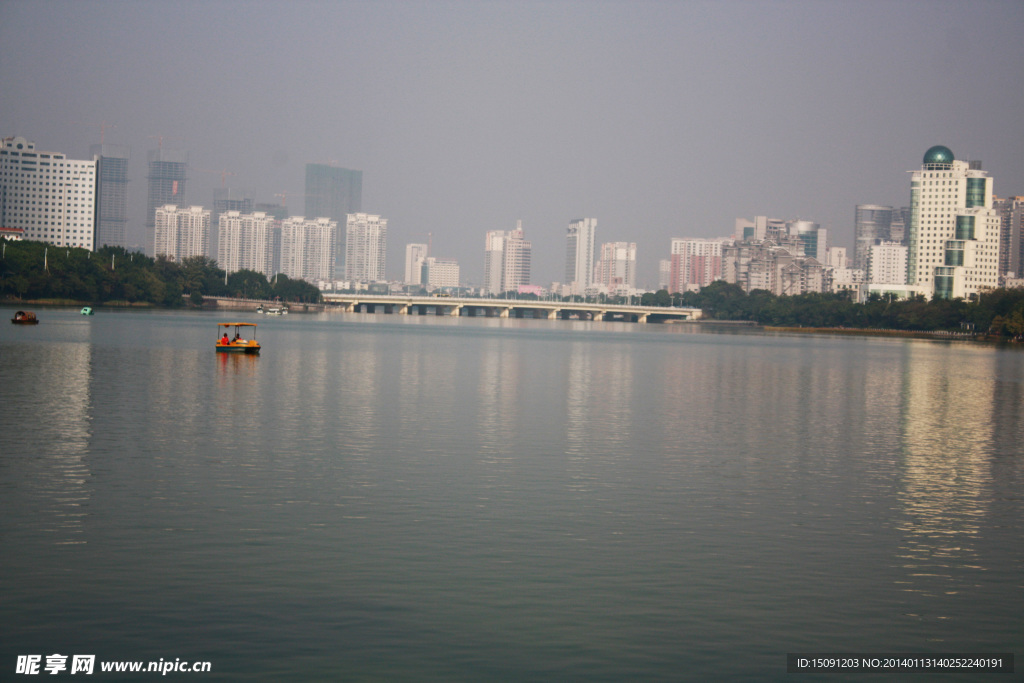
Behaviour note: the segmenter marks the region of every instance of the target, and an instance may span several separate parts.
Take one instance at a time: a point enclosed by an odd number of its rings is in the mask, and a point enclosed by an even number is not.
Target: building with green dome
[[[1000,218],[993,208],[993,181],[977,162],[958,161],[948,147],[937,145],[926,150],[920,170],[912,172],[910,221],[907,231],[908,253],[908,282],[916,291],[929,297],[966,299],[997,286],[998,280]]]

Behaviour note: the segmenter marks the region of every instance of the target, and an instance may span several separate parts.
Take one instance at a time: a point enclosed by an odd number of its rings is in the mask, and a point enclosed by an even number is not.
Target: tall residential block
[[[252,194],[229,187],[218,187],[213,189],[213,200],[211,212],[211,224],[214,228],[211,237],[210,251],[211,255],[219,253],[219,234],[220,216],[229,211],[236,211],[243,215],[253,213],[255,203]],[[225,267],[220,263],[218,257],[218,265]]]
[[[305,171],[305,216],[312,218],[327,217],[337,222],[339,226],[346,225],[348,215],[362,213],[362,171],[338,167],[329,164],[315,163],[307,163]],[[345,255],[345,241],[340,234],[336,246],[336,267],[341,270]]]
[[[566,234],[567,246],[565,279],[573,294],[582,295],[593,280],[597,220],[593,218],[582,218],[571,221]]]
[[[90,152],[97,163],[98,185],[96,247],[111,246],[128,247],[127,224],[128,167],[130,157],[130,149],[129,145],[101,144],[90,147]]]
[[[0,148],[0,227],[23,230],[23,239],[47,242],[58,246],[77,247],[93,250],[96,244],[97,160],[82,161],[67,159],[63,153],[37,151],[33,143],[22,137],[3,138]]]
[[[878,241],[892,241],[892,225],[894,211],[892,207],[867,204],[856,205],[855,212],[855,242],[853,268],[867,271],[870,247]]]
[[[308,220],[301,215],[284,219],[280,225],[280,263],[279,270],[290,278],[306,280],[311,283],[333,279],[335,268],[335,243],[337,238],[338,226],[337,222],[324,217]]]
[[[484,289],[490,294],[498,294],[509,291],[517,291],[519,287],[530,284],[531,269],[532,244],[525,239],[521,221],[517,221],[517,229],[510,231],[487,231],[485,239]]]
[[[168,205],[185,206],[186,194],[188,155],[186,151],[159,148],[148,153],[146,228],[146,241],[155,240],[156,213],[157,209]],[[147,253],[156,254],[154,241],[147,247]]]
[[[888,241],[881,241],[870,246],[868,262],[868,281],[873,284],[897,284],[902,285],[906,283],[907,275],[907,247],[898,242]]]
[[[1005,199],[993,199],[993,206],[1000,218],[1000,232],[999,277],[1004,278],[1024,278],[1024,197],[1016,196]]]
[[[263,212],[243,213],[230,209],[220,214],[218,221],[218,237],[217,260],[219,266],[229,273],[245,269],[261,273],[270,278],[274,273],[274,263],[276,223],[275,219]]]
[[[675,238],[671,240],[669,289],[672,293],[698,290],[723,277],[723,240],[696,238]]]
[[[908,283],[924,294],[940,298],[967,298],[998,285],[1000,219],[993,207],[993,181],[981,167],[980,162],[957,161],[949,148],[937,144],[924,154],[922,167],[911,175],[911,214],[908,235]]]
[[[417,285],[426,284],[423,280],[422,268],[428,252],[428,245],[415,243],[406,244],[404,276],[404,284],[409,285]]]
[[[207,256],[209,248],[210,218],[210,211],[200,206],[181,208],[172,203],[155,209],[154,244],[154,255],[159,256],[166,256],[176,261],[195,256]]]
[[[357,282],[385,282],[387,220],[378,215],[373,215],[362,213],[355,213],[347,215],[345,254],[345,278]]]
[[[609,242],[601,245],[599,261],[596,266],[594,279],[596,283],[604,286],[610,294],[625,290],[627,294],[636,288],[636,242]]]

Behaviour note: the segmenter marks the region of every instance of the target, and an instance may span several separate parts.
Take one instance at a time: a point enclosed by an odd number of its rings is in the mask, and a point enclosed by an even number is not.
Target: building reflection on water
[[[976,545],[978,536],[986,521],[991,496],[994,431],[994,388],[996,354],[990,349],[964,350],[953,356],[959,362],[951,363],[948,348],[916,343],[907,357],[900,377],[902,392],[900,478],[896,494],[903,513],[898,528],[903,534],[898,560],[906,572],[906,590],[928,593],[953,593],[966,587],[956,584],[954,577],[963,577],[962,568],[984,570]],[[971,355],[965,363],[964,354]]]
[[[17,423],[33,425],[32,429],[23,435],[25,449],[19,449],[15,443],[13,450],[26,456],[19,464],[34,471],[19,479],[42,503],[39,509],[38,528],[45,533],[52,533],[53,544],[71,544],[84,543],[84,525],[88,516],[92,489],[89,457],[92,432],[91,390],[92,348],[90,344],[67,343],[38,347],[38,354],[31,366],[31,380],[22,389],[27,392],[17,397],[11,387],[5,387],[11,402],[37,415],[47,415],[46,420],[26,419]]]

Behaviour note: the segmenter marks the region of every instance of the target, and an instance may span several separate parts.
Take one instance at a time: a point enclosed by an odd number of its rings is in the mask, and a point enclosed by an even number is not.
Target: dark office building
[[[347,214],[362,212],[361,198],[362,190],[362,171],[347,169],[324,164],[306,164],[305,195],[305,217],[309,220],[324,217],[337,221],[339,227],[347,225]],[[336,271],[340,274],[344,269],[345,239],[337,239],[335,256]],[[339,235],[344,235],[344,228],[340,228]]]
[[[97,190],[96,227],[95,247],[109,246],[128,247],[127,228],[127,210],[128,166],[130,155],[129,145],[100,144],[91,146],[90,153],[97,161],[98,186]]]
[[[182,207],[186,206],[185,194],[187,177],[188,153],[183,150],[166,150],[161,148],[148,152],[148,189],[146,215],[146,231],[147,253],[153,255],[156,220],[155,215],[157,208],[170,204]]]

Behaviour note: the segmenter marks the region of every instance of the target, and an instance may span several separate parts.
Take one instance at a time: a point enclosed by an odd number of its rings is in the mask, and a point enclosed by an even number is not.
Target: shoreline
[[[903,330],[894,330],[863,328],[800,327],[796,326],[763,326],[762,330],[774,332],[786,332],[810,334],[832,334],[836,335],[910,338],[951,341],[983,342],[996,343],[1014,343],[1009,340],[992,339],[986,336],[970,333],[943,331]]]

